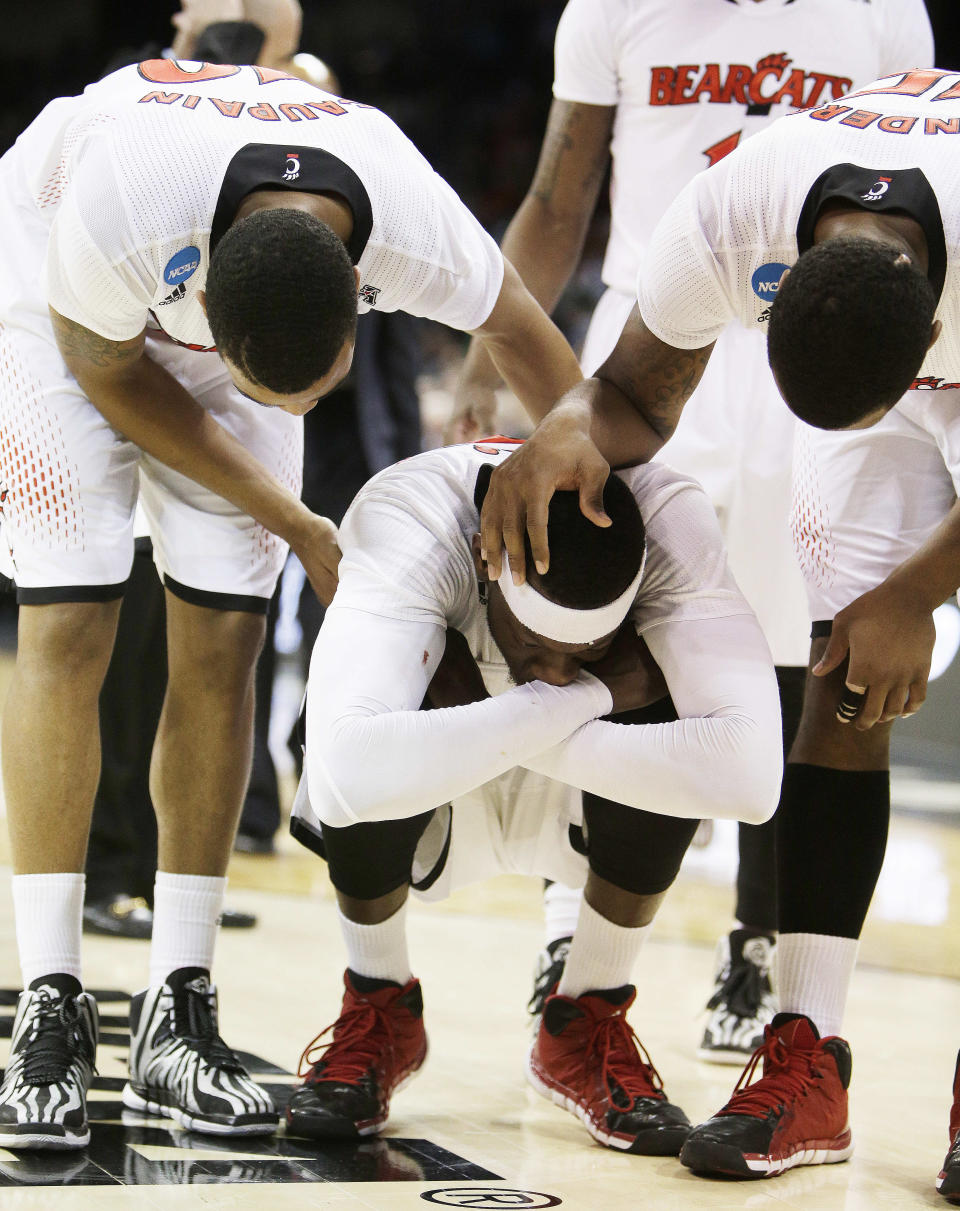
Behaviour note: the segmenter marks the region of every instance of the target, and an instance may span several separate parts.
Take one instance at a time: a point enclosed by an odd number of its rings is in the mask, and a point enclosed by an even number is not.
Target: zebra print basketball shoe
[[[251,1079],[236,1054],[220,1038],[217,1022],[217,997],[206,970],[192,966],[172,972],[162,986],[149,988],[131,1000],[131,1045],[129,1061],[130,1078],[122,1093],[123,1105],[139,1112],[172,1118],[188,1130],[225,1135],[271,1134],[278,1125],[278,1115],[269,1095]]]
[[[86,1111],[86,1094],[93,1076],[98,1028],[98,1014],[94,998],[82,991],[79,981],[67,974],[56,974],[36,979],[20,997],[12,1032],[10,1053],[0,1094],[0,1147],[11,1149],[73,1149],[85,1147],[91,1138]]]

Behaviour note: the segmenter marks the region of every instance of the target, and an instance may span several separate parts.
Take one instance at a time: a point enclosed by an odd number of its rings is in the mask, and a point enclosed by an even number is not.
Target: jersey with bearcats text
[[[262,68],[155,60],[121,69],[74,97],[58,99],[47,106],[0,162],[0,219],[9,258],[0,292],[0,313],[35,328],[47,305],[112,341],[130,339],[147,327],[160,327],[177,342],[197,348],[210,348],[213,339],[197,296],[204,285],[211,251],[230,223],[242,198],[256,187],[334,193],[347,200],[355,221],[347,249],[360,271],[358,309],[402,310],[462,329],[476,328],[489,316],[502,283],[503,261],[495,244],[446,183],[388,117],[371,107],[336,97],[294,77]]]
[[[957,261],[960,244],[960,74],[928,69],[889,76],[839,100],[784,119],[690,182],[659,223],[639,283],[639,307],[645,323],[658,338],[680,349],[710,345],[732,319],[752,328],[766,324],[775,287],[783,273],[811,243],[817,211],[831,198],[843,199],[867,210],[907,213],[924,228],[929,254],[928,276],[938,297],[937,313],[944,331],[928,352],[915,388],[960,387],[960,296]]]
[[[554,95],[561,100],[616,107],[612,137],[611,228],[603,269],[603,282],[625,294],[634,293],[637,271],[651,233],[670,201],[694,174],[719,161],[747,138],[794,108],[819,106],[885,74],[933,63],[933,37],[923,0],[696,0],[569,0],[556,33]]]

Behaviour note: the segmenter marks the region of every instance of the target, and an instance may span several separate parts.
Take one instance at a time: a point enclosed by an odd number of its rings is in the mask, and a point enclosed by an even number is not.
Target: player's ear
[[[928,350],[938,340],[942,332],[943,326],[942,321],[936,319],[933,323],[931,330],[931,336],[928,345]]]
[[[475,533],[472,537],[471,542],[471,548],[474,564],[479,583],[485,583],[489,580],[486,561],[481,558],[481,537],[479,533]]]
[[[360,286],[360,272],[358,266],[354,264],[353,269],[355,279],[355,283],[358,290]]]
[[[207,314],[205,289],[199,289],[196,296],[203,310],[205,315]]]

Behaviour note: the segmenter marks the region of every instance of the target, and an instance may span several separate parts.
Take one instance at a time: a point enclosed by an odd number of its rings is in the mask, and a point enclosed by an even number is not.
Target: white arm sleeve
[[[538,681],[510,689],[501,695],[464,706],[426,711],[418,710],[444,648],[445,630],[441,625],[380,616],[334,603],[327,612],[311,661],[307,698],[306,768],[312,812],[324,823],[336,828],[366,821],[405,818],[444,804],[519,764],[531,754],[553,746],[588,721],[611,710],[611,694],[599,680],[583,672],[573,684],[560,688]]]
[[[621,724],[600,720],[588,723],[556,747],[523,762],[526,767],[605,798],[654,813],[686,818],[732,818],[758,824],[770,818],[777,806],[782,772],[782,743],[779,698],[772,660],[760,628],[752,614],[722,618],[661,624],[645,632],[644,638],[663,672],[680,719],[673,723],[648,725]]]

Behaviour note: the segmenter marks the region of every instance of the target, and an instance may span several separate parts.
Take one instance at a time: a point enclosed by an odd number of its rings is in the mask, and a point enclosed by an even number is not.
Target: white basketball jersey
[[[732,319],[762,331],[781,275],[812,242],[814,220],[821,205],[830,198],[842,198],[866,209],[906,212],[925,230],[930,260],[928,275],[939,298],[937,313],[944,331],[928,353],[915,387],[926,390],[960,386],[960,301],[958,297],[957,256],[960,237],[960,74],[927,69],[888,77],[834,102],[789,117],[744,145],[713,169],[695,178],[672,205],[657,228],[639,286],[639,304],[645,323],[661,340],[680,348],[702,347],[713,342]]]
[[[10,249],[12,271],[0,289],[0,311],[29,323],[45,311],[47,302],[67,317],[114,341],[132,338],[147,325],[161,328],[174,340],[193,347],[211,347],[212,337],[196,294],[204,285],[211,249],[229,225],[243,196],[257,188],[336,193],[349,203],[355,219],[348,250],[360,273],[358,309],[404,310],[463,329],[474,329],[488,317],[499,291],[503,270],[501,253],[459,199],[389,118],[374,108],[335,97],[295,77],[267,69],[155,60],[128,67],[87,88],[80,97],[58,99],[47,106],[0,162],[0,228]]]
[[[704,0],[569,0],[556,33],[554,94],[558,99],[616,108],[612,137],[611,228],[603,270],[606,285],[632,295],[637,272],[652,230],[670,202],[693,175],[722,159],[745,139],[793,108],[818,106],[834,101],[851,88],[895,71],[932,64],[933,38],[923,0]],[[690,105],[697,105],[696,120],[691,120]]]

